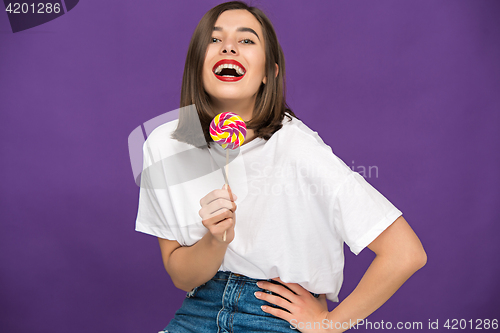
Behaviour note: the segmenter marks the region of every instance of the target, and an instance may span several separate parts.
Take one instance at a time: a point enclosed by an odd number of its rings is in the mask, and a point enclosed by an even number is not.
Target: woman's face
[[[211,97],[213,102],[221,106],[237,103],[253,103],[260,86],[265,80],[265,55],[264,42],[261,25],[251,13],[245,10],[229,10],[222,13],[218,18],[215,24],[211,40],[207,48],[203,69],[203,82],[205,90]]]

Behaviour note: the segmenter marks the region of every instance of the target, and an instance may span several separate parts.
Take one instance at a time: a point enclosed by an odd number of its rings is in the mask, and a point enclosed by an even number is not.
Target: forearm
[[[403,262],[380,256],[376,256],[359,283],[352,293],[345,299],[333,310],[329,313],[328,318],[331,324],[332,332],[342,332],[346,330],[357,323],[357,321],[366,318],[388,300],[414,272],[421,268],[425,264],[424,260],[407,262]]]
[[[215,241],[211,234],[207,233],[197,242],[191,246],[186,246],[180,247],[173,251],[165,267],[173,282],[176,287],[185,291],[189,291],[198,286],[210,280],[217,272],[222,262],[227,248],[227,244]]]

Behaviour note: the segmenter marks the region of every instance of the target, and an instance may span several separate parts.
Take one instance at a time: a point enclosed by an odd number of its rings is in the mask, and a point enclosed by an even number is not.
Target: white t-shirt
[[[402,214],[394,205],[336,156],[317,134],[296,118],[284,117],[283,127],[268,140],[257,138],[241,146],[239,151],[232,151],[232,159],[228,166],[229,184],[236,195],[235,239],[229,244],[220,269],[259,279],[279,278],[286,283],[297,283],[309,291],[326,295],[329,300],[338,302],[338,295],[343,279],[344,256],[343,249],[344,241],[356,255],[369,244]],[[157,127],[144,144],[144,171],[142,175],[136,230],[162,238],[176,240],[183,246],[195,244],[207,231],[199,214],[201,198],[224,185],[224,167],[226,152],[216,143],[209,149],[197,148],[170,138],[171,133],[177,128],[178,119]]]

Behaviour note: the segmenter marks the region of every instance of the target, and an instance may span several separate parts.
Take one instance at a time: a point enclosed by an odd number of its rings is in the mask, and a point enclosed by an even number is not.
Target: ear
[[[277,63],[275,63],[276,67],[275,76],[276,78],[279,72],[279,67]],[[266,84],[267,80],[267,77],[264,77],[262,82],[264,83],[262,84]]]

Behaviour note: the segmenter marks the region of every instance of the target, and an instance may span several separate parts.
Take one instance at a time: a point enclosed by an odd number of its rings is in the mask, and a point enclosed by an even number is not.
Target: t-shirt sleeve
[[[139,196],[138,210],[135,230],[141,232],[165,239],[179,241],[170,226],[165,215],[164,209],[172,205],[169,199],[169,194],[162,168],[162,163],[158,162],[155,163],[149,141],[146,141],[143,146],[143,169],[141,175],[141,182]],[[159,200],[162,200],[162,205],[159,204]],[[173,208],[168,211],[173,211]]]
[[[317,199],[308,202],[309,209],[314,209],[325,212],[324,217],[328,216],[328,222],[333,224],[334,229],[338,236],[349,246],[351,251],[357,255],[376,238],[403,213],[397,208],[359,174],[348,167],[319,136],[317,132],[312,131],[301,122],[297,127],[301,130],[292,138],[294,150],[290,152],[295,158],[301,170],[300,174],[305,174],[306,188],[322,194]],[[313,201],[317,201],[315,207]]]
[[[333,202],[333,212],[335,228],[340,232],[341,236],[352,252],[357,255],[368,245],[375,239],[403,213],[370,184],[358,172],[351,172],[340,186]]]

